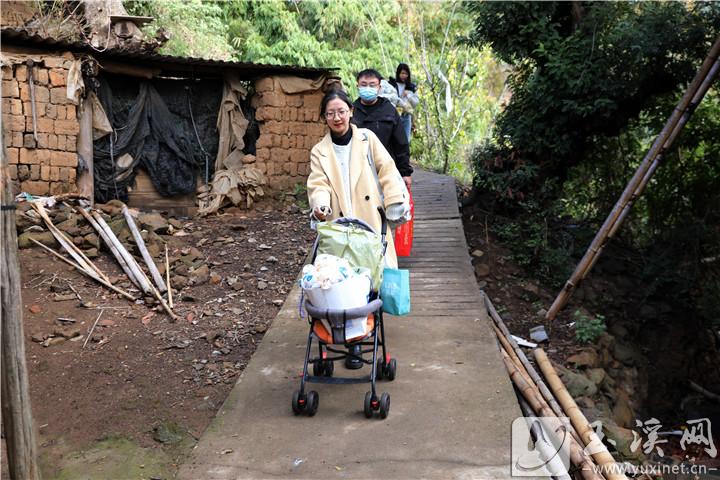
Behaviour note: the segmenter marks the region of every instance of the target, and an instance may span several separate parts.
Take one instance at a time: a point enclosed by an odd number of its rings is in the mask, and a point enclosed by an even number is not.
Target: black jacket
[[[409,161],[409,144],[404,130],[400,122],[400,117],[397,111],[390,101],[382,97],[378,97],[378,101],[372,105],[363,105],[359,99],[354,102],[354,111],[351,120],[355,125],[361,128],[366,128],[374,132],[393,158],[398,170],[403,177],[410,176],[413,171]]]
[[[405,86],[407,90],[412,92],[416,92],[417,88],[416,84],[415,84],[411,82],[407,82]],[[388,81],[399,93],[397,82],[398,81],[394,78],[389,78]]]

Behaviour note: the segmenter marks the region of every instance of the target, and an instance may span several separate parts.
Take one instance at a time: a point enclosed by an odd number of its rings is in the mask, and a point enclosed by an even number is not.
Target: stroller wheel
[[[323,372],[322,374],[327,377],[332,377],[334,372],[334,362],[331,360],[323,360]]]
[[[301,397],[300,390],[296,390],[293,395],[292,400],[292,410],[295,415],[298,415],[304,411],[307,403],[307,398],[304,396]]]
[[[319,394],[315,391],[310,391],[307,395],[307,414],[311,417],[315,415],[318,409],[319,405]]]
[[[385,365],[384,376],[388,381],[392,381],[395,379],[396,375],[397,367],[397,362],[395,358],[389,360],[389,363]]]
[[[386,392],[382,392],[380,399],[380,407],[379,405],[380,413],[380,417],[383,419],[387,418],[390,408],[390,395]]]
[[[324,376],[325,374],[325,362],[321,360],[317,360],[313,362],[313,375],[316,376]]]
[[[372,402],[373,398],[371,390],[365,393],[364,408],[364,413],[366,417],[367,418],[371,418],[373,415],[373,409]]]

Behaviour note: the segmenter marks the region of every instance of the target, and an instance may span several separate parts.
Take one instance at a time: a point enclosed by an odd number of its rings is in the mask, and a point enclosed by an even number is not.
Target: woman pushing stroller
[[[350,121],[353,111],[353,103],[344,91],[331,89],[324,97],[321,103],[321,113],[330,131],[311,151],[310,172],[307,182],[308,197],[314,219],[323,221],[346,217],[352,217],[364,221],[376,231],[380,231],[381,221],[377,208],[384,207],[388,222],[399,224],[410,219],[409,195],[406,186],[390,155],[372,131],[351,125]],[[387,266],[397,269],[397,261],[392,236],[388,234],[385,261]],[[347,358],[346,367],[353,369],[363,367],[358,354],[351,351],[352,355]]]

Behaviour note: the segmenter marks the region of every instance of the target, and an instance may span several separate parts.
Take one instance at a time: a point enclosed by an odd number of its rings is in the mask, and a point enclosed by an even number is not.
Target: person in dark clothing
[[[398,112],[391,102],[384,98],[378,96],[380,89],[381,75],[376,70],[368,69],[358,73],[357,78],[360,97],[354,103],[354,109],[352,121],[357,127],[370,129],[376,135],[391,155],[408,189],[411,185],[411,175],[413,171],[409,161],[409,143]]]

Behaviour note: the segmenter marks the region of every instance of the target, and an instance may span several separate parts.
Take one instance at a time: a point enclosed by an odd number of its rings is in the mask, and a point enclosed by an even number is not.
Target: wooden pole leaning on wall
[[[673,142],[703,96],[702,87],[708,87],[717,73],[716,64],[720,55],[720,37],[718,37],[696,75],[638,168],[593,240],[585,254],[576,267],[570,278],[554,300],[546,315],[546,319],[553,320],[565,305],[573,291],[587,274],[596,261],[611,233],[615,233],[626,216],[627,211],[649,180],[648,172],[653,172],[657,167],[656,159],[661,156],[671,147]]]
[[[0,306],[0,367],[2,406],[2,423],[6,442],[8,469],[11,478],[15,480],[36,480],[40,478],[37,460],[37,450],[29,391],[29,385],[25,354],[22,315],[22,308],[20,270],[17,253],[17,243],[14,198],[4,143],[0,134],[0,243]]]
[[[142,257],[145,262],[159,292],[165,292],[167,288],[163,279],[154,261],[147,248],[139,230],[127,206],[123,204],[122,211],[124,217]]]

